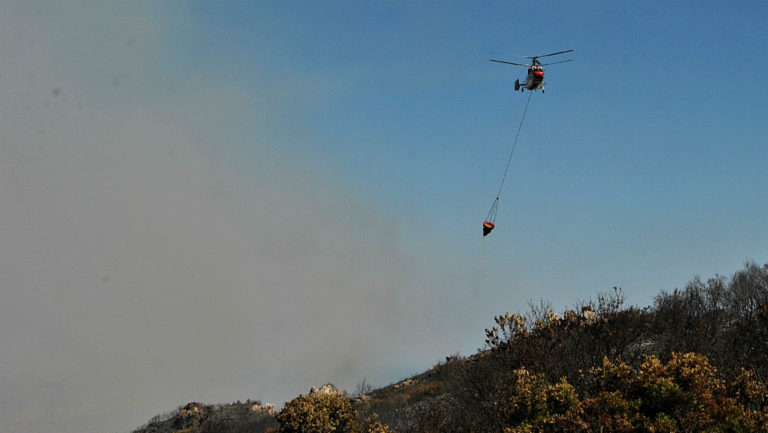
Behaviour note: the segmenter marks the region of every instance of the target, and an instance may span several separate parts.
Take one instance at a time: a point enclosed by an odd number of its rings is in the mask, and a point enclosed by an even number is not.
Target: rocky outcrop
[[[259,401],[245,401],[228,404],[219,404],[209,405],[198,402],[192,402],[185,405],[172,412],[154,417],[148,424],[138,429],[133,433],[169,433],[182,431],[186,433],[221,433],[234,432],[263,433],[267,428],[277,425],[274,415],[273,404],[263,404]]]
[[[310,390],[309,395],[316,395],[314,394],[321,395],[344,395],[344,392],[331,384],[326,384],[319,388],[313,387]]]

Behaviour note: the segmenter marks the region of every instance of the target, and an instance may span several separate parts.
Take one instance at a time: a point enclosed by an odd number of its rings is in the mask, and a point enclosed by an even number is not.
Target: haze
[[[11,433],[131,431],[154,415],[190,401],[211,403],[256,399],[279,404],[328,381],[351,391],[363,379],[380,386],[425,369],[453,352],[469,354],[482,345],[483,330],[497,313],[524,310],[526,299],[550,298],[559,308],[617,285],[630,291],[630,300],[647,304],[658,290],[681,285],[695,274],[730,273],[746,259],[763,260],[766,242],[765,164],[765,83],[752,74],[752,91],[737,103],[721,95],[714,113],[703,113],[699,99],[688,103],[702,116],[656,134],[620,123],[634,112],[599,112],[599,94],[587,99],[591,63],[601,58],[584,47],[600,38],[559,26],[547,41],[525,41],[524,30],[506,34],[511,23],[482,24],[497,8],[340,4],[324,8],[304,3],[249,4],[126,2],[3,2],[0,10],[0,430]],[[526,54],[576,48],[577,62],[552,67],[546,96],[535,95],[501,206],[497,230],[481,241],[481,219],[494,196],[522,99],[509,90],[518,71],[487,63],[485,50],[508,49]],[[716,117],[715,131],[739,129],[741,151],[727,152],[712,142],[703,143],[712,152],[691,153],[695,140],[712,136],[705,127],[684,138],[680,131]],[[545,21],[527,21],[527,29],[546,30]],[[721,32],[728,41],[741,41],[742,34]],[[727,175],[705,170],[722,164]],[[628,98],[638,98],[642,90],[630,90]]]

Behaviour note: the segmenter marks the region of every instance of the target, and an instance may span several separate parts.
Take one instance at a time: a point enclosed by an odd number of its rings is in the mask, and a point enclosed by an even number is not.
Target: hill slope
[[[685,428],[754,431],[766,431],[768,418],[768,267],[750,263],[729,278],[717,276],[705,282],[696,277],[683,289],[660,293],[649,308],[625,307],[621,289],[598,295],[596,302],[584,302],[558,316],[545,304],[531,307],[527,314],[506,314],[495,317],[495,326],[486,330],[485,348],[466,359],[455,354],[426,372],[351,399],[363,426],[372,414],[398,432],[475,431],[592,431],[599,426],[604,431],[681,430]],[[193,403],[136,431],[141,433],[192,432],[261,432],[278,425],[272,412],[250,402],[243,404],[208,406]]]

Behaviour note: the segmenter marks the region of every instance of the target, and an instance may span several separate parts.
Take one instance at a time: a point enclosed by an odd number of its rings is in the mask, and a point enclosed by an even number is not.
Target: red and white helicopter
[[[539,58],[558,55],[575,51],[571,49],[572,50],[568,50],[537,56],[527,56],[527,58],[531,59],[532,64],[525,64],[493,59],[488,59],[493,62],[528,67],[528,74],[525,82],[521,83],[519,79],[515,81],[515,91],[519,90],[528,89],[530,92],[540,88],[544,94],[544,73],[543,66],[573,61],[573,59],[543,64],[539,62]]]

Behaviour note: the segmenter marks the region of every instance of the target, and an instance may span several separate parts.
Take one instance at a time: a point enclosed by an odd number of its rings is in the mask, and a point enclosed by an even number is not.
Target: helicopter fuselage
[[[529,67],[527,77],[525,83],[521,83],[521,87],[523,87],[531,91],[541,88],[543,91],[544,81],[544,72],[542,67],[537,65]]]

